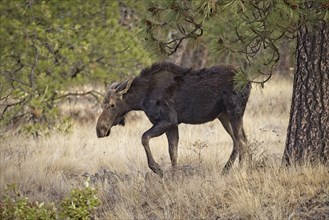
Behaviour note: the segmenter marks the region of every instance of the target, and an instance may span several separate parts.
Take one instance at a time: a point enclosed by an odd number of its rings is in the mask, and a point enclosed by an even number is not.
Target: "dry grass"
[[[144,150],[140,143],[141,134],[151,126],[144,118],[128,122],[126,127],[114,127],[110,137],[103,139],[97,139],[94,124],[82,126],[78,125],[70,135],[55,134],[38,140],[19,137],[2,139],[0,143],[0,199],[7,184],[14,183],[32,200],[45,201],[59,201],[74,187],[82,185],[85,180],[83,174],[88,173],[97,188],[102,204],[98,211],[98,217],[102,219],[264,219],[312,219],[329,217],[329,175],[328,168],[323,166],[286,169],[280,169],[280,163],[283,152],[289,113],[291,88],[288,81],[273,81],[262,90],[254,88],[246,111],[245,126],[254,154],[254,169],[250,171],[242,170],[236,166],[228,176],[221,176],[220,172],[230,153],[232,146],[231,140],[218,121],[196,126],[180,125],[179,167],[174,176],[171,172],[166,137],[161,137],[150,140],[154,156],[165,170],[165,176],[162,180],[148,170]]]

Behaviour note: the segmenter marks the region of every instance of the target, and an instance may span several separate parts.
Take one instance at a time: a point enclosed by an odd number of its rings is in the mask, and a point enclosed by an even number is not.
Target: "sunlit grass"
[[[150,171],[147,165],[145,153],[140,140],[141,136],[151,125],[142,114],[138,115],[138,119],[128,120],[125,127],[114,127],[110,137],[100,139],[96,137],[95,124],[75,125],[73,133],[68,135],[56,134],[38,139],[28,138],[22,136],[8,137],[0,141],[0,197],[7,184],[16,183],[21,191],[32,200],[45,201],[58,201],[67,195],[72,188],[82,184],[87,179],[83,175],[87,173],[94,178],[92,182],[98,189],[98,195],[102,202],[97,215],[102,219],[200,219],[204,218],[217,219],[285,219],[289,217],[299,219],[306,215],[301,210],[311,210],[321,218],[322,210],[329,210],[325,205],[329,194],[329,177],[328,168],[324,166],[283,169],[279,166],[283,152],[289,113],[291,90],[290,83],[286,81],[274,81],[265,86],[264,90],[253,88],[244,119],[245,128],[254,157],[252,170],[240,169],[236,163],[229,175],[221,177],[220,173],[231,152],[232,142],[218,120],[202,125],[179,125],[180,134],[178,168],[174,176],[172,172],[168,151],[166,137],[159,137],[151,140],[151,148],[155,158],[165,171],[164,179],[161,179]],[[318,205],[313,207],[311,201],[315,201]],[[319,210],[313,208],[319,206]]]

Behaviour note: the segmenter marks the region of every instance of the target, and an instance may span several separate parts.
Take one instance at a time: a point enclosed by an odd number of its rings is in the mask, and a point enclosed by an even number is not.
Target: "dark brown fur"
[[[143,134],[142,139],[142,143],[146,152],[149,167],[156,173],[162,176],[162,171],[160,167],[153,158],[149,145],[149,140],[165,133],[168,139],[170,156],[173,168],[177,165],[178,126],[180,123],[195,124],[199,124],[211,121],[217,118],[221,121],[226,130],[232,138],[233,142],[233,150],[229,159],[224,168],[223,172],[228,172],[239,153],[240,162],[247,157],[247,139],[243,127],[243,117],[244,113],[252,85],[248,84],[244,89],[237,91],[234,90],[233,79],[236,72],[235,68],[231,66],[214,66],[210,68],[206,68],[195,71],[188,68],[184,68],[171,63],[157,63],[148,68],[144,69],[138,77],[127,80],[110,88],[105,96],[103,104],[103,111],[98,120],[96,128],[98,137],[104,137],[109,135],[111,127],[122,122],[125,114],[132,110],[143,110],[153,125],[150,129]]]

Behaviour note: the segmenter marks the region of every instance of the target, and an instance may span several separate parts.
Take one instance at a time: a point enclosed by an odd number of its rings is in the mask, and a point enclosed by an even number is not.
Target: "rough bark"
[[[329,152],[329,34],[328,25],[325,21],[320,21],[311,26],[307,25],[303,26],[298,30],[297,39],[296,58],[297,68],[294,78],[292,102],[285,149],[283,157],[283,164],[289,165],[300,164],[311,164],[320,162],[328,164]]]

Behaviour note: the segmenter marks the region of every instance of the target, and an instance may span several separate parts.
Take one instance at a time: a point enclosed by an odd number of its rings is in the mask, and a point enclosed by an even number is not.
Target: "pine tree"
[[[74,95],[88,95],[96,98],[100,95],[94,90],[79,91],[85,84],[100,85],[109,83],[113,80],[137,73],[141,66],[150,64],[151,60],[148,52],[144,50],[138,37],[141,28],[137,25],[138,18],[134,18],[133,13],[128,14],[133,16],[128,17],[126,12],[127,8],[118,1],[86,1],[82,0],[72,1],[17,1],[5,0],[0,2],[0,97],[0,120],[1,132],[6,131],[8,127],[20,125],[21,130],[37,135],[44,130],[51,130],[61,124],[66,124],[59,115],[58,106],[60,102]]]

